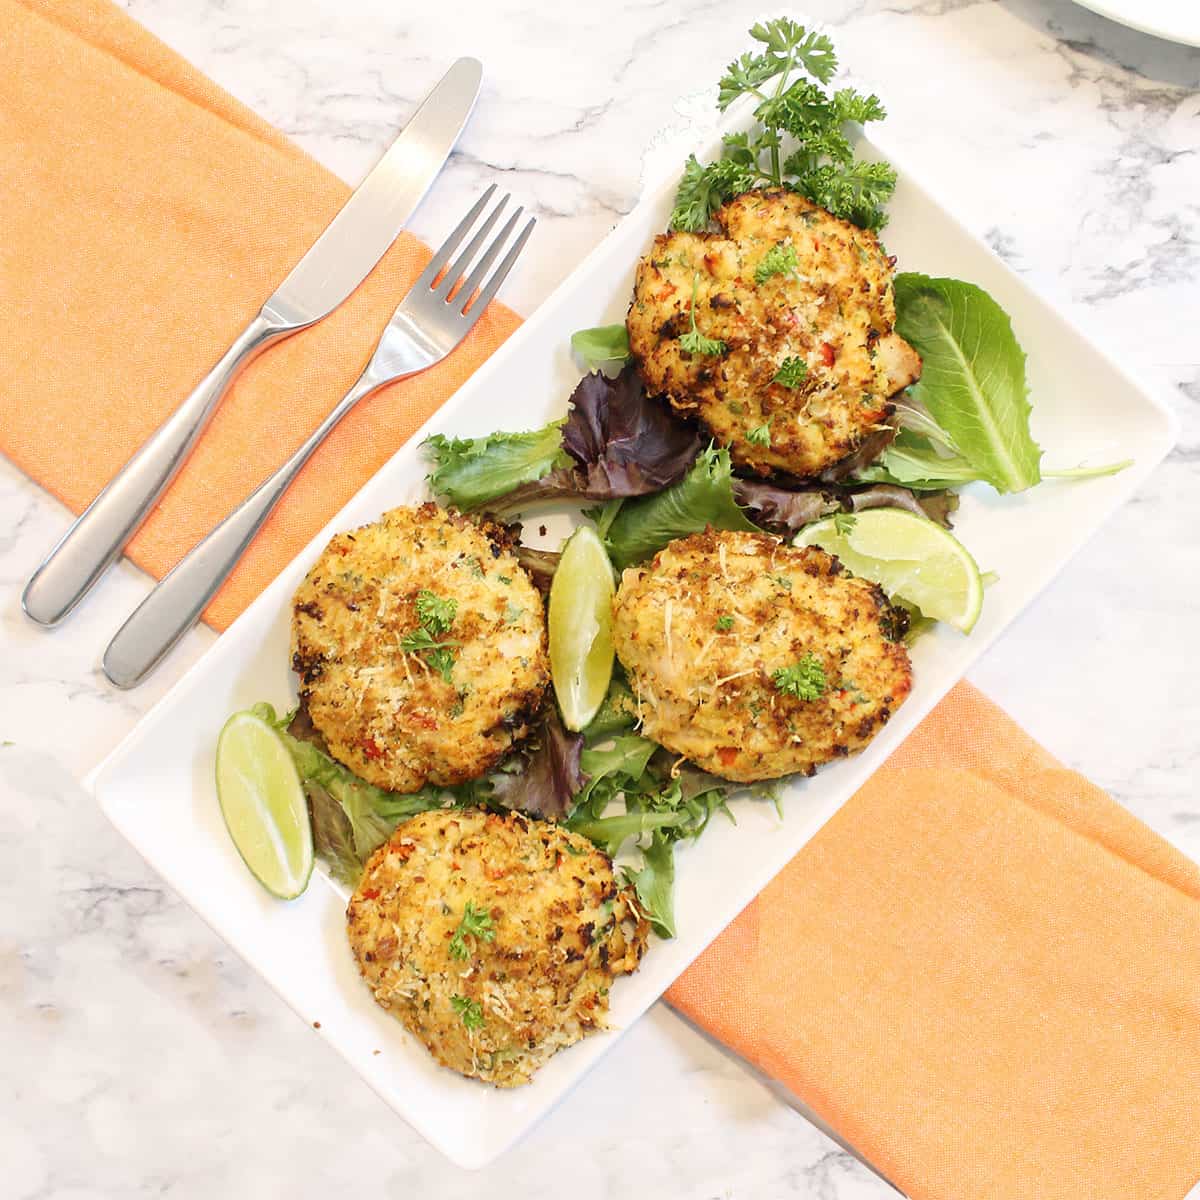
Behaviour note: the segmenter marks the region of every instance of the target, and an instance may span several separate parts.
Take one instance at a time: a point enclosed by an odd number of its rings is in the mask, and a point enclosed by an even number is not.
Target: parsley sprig
[[[758,186],[791,187],[834,214],[875,231],[887,222],[882,208],[894,190],[897,173],[886,163],[857,160],[844,126],[881,120],[887,114],[878,98],[846,87],[829,94],[825,88],[837,71],[837,59],[831,40],[785,17],[753,26],[749,35],[763,47],[758,53],[747,52],[730,64],[719,85],[718,106],[722,112],[744,95],[756,98],[753,129],[725,136],[720,159],[704,166],[692,155],[688,159],[670,223],[673,229],[704,231],[715,209],[734,196]]]
[[[823,665],[819,658],[810,651],[805,653],[796,663],[788,667],[778,669],[772,675],[772,681],[777,691],[783,694],[792,696],[804,701],[815,701],[827,690],[827,681]]]
[[[467,900],[462,918],[449,944],[448,951],[451,957],[460,960],[465,960],[471,955],[466,940],[468,936],[491,943],[496,935],[490,913],[485,909],[476,908],[472,900]]]
[[[775,275],[795,272],[799,265],[795,247],[789,242],[778,242],[768,250],[755,268],[754,279],[759,286]]]
[[[415,606],[419,621],[433,635],[443,634],[448,631],[457,613],[457,601],[452,598],[442,598],[426,588],[417,593]]]
[[[678,340],[681,348],[689,353],[710,356],[722,355],[727,349],[725,341],[710,338],[699,332],[696,322],[696,306],[699,276],[699,272],[694,272],[690,312],[690,331],[681,335]]]
[[[806,377],[808,373],[807,361],[801,357],[787,357],[781,363],[772,381],[790,389],[795,389]]]
[[[403,652],[421,656],[428,665],[438,672],[447,683],[451,682],[451,674],[455,659],[453,647],[458,646],[458,641],[438,639],[449,630],[457,613],[457,604],[455,600],[440,597],[424,588],[416,595],[415,606],[420,626],[402,637],[400,645]]]
[[[460,994],[456,994],[451,997],[450,1001],[453,1011],[459,1015],[463,1024],[469,1031],[482,1028],[485,1023],[480,1003]]]

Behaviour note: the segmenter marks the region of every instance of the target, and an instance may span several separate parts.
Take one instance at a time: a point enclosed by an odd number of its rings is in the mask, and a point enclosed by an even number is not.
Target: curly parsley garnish
[[[448,631],[457,613],[457,602],[452,599],[445,599],[428,590],[423,589],[416,595],[415,606],[420,627],[406,634],[401,640],[402,652],[420,655],[428,665],[438,672],[447,683],[451,682],[451,673],[455,659],[453,647],[460,643],[449,640],[438,640],[440,636]]]
[[[470,956],[470,951],[465,939],[470,936],[489,943],[495,939],[495,931],[490,913],[485,909],[476,908],[471,900],[466,900],[463,916],[449,944],[448,951],[452,958],[464,960]]]
[[[699,272],[694,272],[692,294],[690,309],[690,331],[680,336],[678,340],[681,348],[689,353],[710,356],[716,356],[724,353],[727,347],[724,341],[707,337],[698,331],[696,323],[696,306]]]
[[[718,104],[722,112],[743,95],[756,98],[752,131],[725,135],[719,160],[704,165],[690,155],[671,218],[672,229],[704,231],[715,209],[734,196],[758,186],[793,188],[835,215],[876,231],[887,222],[882,208],[894,190],[897,174],[888,163],[857,160],[844,126],[881,120],[886,112],[876,95],[864,96],[850,88],[825,91],[838,67],[832,41],[787,18],[754,25],[749,35],[763,47],[758,54],[746,53],[729,65],[720,85]]]
[[[776,670],[772,675],[772,680],[777,691],[805,701],[815,701],[827,690],[827,682],[824,668],[820,660],[811,652],[806,652],[799,661],[791,666]]]
[[[800,357],[787,357],[781,363],[772,381],[790,389],[796,388],[806,377],[808,373],[807,361]]]
[[[420,628],[405,635],[401,641],[402,652],[420,655],[427,664],[439,673],[446,682],[451,682],[451,674],[455,658],[452,647],[458,645],[457,641],[437,641],[426,628]]]
[[[424,589],[417,594],[415,605],[419,621],[432,635],[439,635],[448,631],[457,613],[457,601],[453,599],[441,598],[431,591]]]
[[[480,1003],[458,994],[451,996],[450,1004],[452,1008],[460,1017],[464,1026],[469,1030],[475,1030],[483,1027],[485,1022]]]
[[[773,276],[797,271],[799,264],[794,246],[789,242],[780,242],[770,248],[760,261],[754,272],[755,283],[760,285]]]
[[[732,629],[734,623],[732,615],[726,614],[721,616],[716,620],[715,627],[720,632],[726,632]]]

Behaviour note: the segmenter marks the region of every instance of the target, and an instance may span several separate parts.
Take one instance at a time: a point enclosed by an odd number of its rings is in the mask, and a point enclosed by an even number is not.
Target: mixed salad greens
[[[905,272],[894,279],[898,331],[924,360],[921,378],[896,405],[895,418],[852,459],[808,483],[737,478],[727,449],[717,448],[646,392],[632,362],[624,324],[582,330],[572,337],[573,350],[588,371],[570,397],[568,415],[535,430],[457,439],[436,435],[427,440],[430,488],[440,503],[511,523],[537,504],[574,504],[592,522],[616,571],[649,559],[670,541],[704,529],[765,530],[789,537],[830,520],[835,535],[848,537],[858,514],[875,507],[899,508],[947,528],[962,485],[979,482],[1002,494],[1032,488],[1048,475],[1032,433],[1024,354],[1002,307],[977,285]],[[284,739],[309,802],[315,845],[335,876],[353,886],[368,856],[406,816],[447,804],[513,809],[561,821],[622,861],[639,903],[661,936],[673,936],[674,847],[682,840],[698,838],[718,811],[733,819],[727,802],[736,786],[673,756],[637,732],[636,703],[618,669],[604,703],[582,731],[568,732],[552,700],[526,745],[483,779],[403,796],[369,785],[332,758],[303,710],[280,716],[267,704],[253,710]],[[879,99],[845,88],[828,93],[838,65],[830,40],[785,18],[755,26],[749,33],[761,48],[734,61],[720,83],[720,109],[748,95],[755,104],[751,130],[726,136],[714,163],[688,159],[671,221],[677,229],[704,230],[717,206],[750,187],[792,187],[832,212],[866,228],[881,229],[897,175],[887,163],[859,160],[846,128],[884,117]],[[522,548],[521,560],[545,589],[559,559],[556,552]],[[800,696],[821,688],[803,661],[778,686]],[[431,608],[421,627],[429,642],[415,650],[436,657],[444,615]],[[1127,464],[1058,473],[1072,476],[1109,473]],[[909,603],[915,631],[929,625]]]

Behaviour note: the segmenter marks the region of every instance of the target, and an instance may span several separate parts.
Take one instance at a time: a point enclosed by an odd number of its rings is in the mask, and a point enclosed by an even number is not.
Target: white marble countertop
[[[335,1194],[550,1197],[753,1197],[860,1200],[892,1194],[884,1184],[804,1121],[763,1081],[660,1004],[544,1123],[484,1176],[451,1168],[376,1099],[156,877],[107,825],[76,781],[212,641],[200,631],[151,683],[130,695],[103,684],[96,660],[112,629],[145,591],[146,579],[125,565],[63,630],[47,636],[20,617],[19,587],[68,522],[67,513],[0,459],[0,629],[0,1060],[0,1169],[5,1197],[314,1197]],[[1182,443],[1137,499],[1116,517],[973,673],[973,679],[1048,745],[1192,857],[1200,858],[1200,700],[1194,587],[1200,585],[1200,341],[1200,53],[1130,32],[1061,0],[812,0],[807,9],[835,28],[845,60],[889,103],[889,133],[958,215],[1039,287],[1076,309],[1105,342],[1171,394],[1183,419]],[[357,181],[450,57],[472,52],[486,61],[485,92],[473,123],[415,226],[430,233],[482,180],[498,177],[535,208],[543,223],[505,298],[527,314],[635,201],[646,136],[671,120],[675,98],[713,82],[763,4],[631,0],[589,5],[521,0],[412,5],[370,0],[121,0],[133,15],[348,180]]]

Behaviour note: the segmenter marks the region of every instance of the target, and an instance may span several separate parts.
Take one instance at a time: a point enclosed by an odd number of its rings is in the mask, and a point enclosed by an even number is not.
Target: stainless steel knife
[[[77,519],[30,579],[21,598],[24,610],[35,622],[52,627],[68,614],[114,562],[179,471],[228,388],[243,367],[269,346],[319,321],[340,305],[372,270],[405,225],[443,165],[469,117],[479,91],[483,68],[476,58],[459,58],[419,107],[396,140],[241,335],[175,413],[164,422]]]

